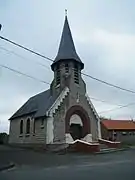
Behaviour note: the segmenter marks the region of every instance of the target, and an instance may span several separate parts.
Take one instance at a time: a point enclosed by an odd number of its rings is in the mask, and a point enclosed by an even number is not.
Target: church
[[[100,124],[100,120],[98,115],[87,93],[86,85],[82,77],[81,72],[84,68],[84,64],[80,58],[76,51],[68,21],[67,15],[66,15],[58,52],[52,64],[51,63],[51,68],[54,74],[54,77],[49,89],[34,96],[29,98],[27,102],[11,116],[10,120],[9,143],[14,144],[27,146],[40,145],[47,146],[45,145],[60,144],[66,144],[71,143],[78,139],[89,143],[96,142],[101,138]]]

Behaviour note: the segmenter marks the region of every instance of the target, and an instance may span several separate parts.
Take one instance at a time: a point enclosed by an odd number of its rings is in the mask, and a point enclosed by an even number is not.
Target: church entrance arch
[[[79,115],[75,114],[73,114],[70,118],[70,133],[72,137],[74,140],[79,139],[83,138],[82,137],[82,133],[83,123]]]
[[[66,133],[70,133],[72,137],[75,141],[75,139],[80,139],[84,137],[88,134],[90,134],[90,120],[88,114],[83,108],[83,107],[76,105],[78,106],[73,106],[67,111],[65,119],[65,127]]]

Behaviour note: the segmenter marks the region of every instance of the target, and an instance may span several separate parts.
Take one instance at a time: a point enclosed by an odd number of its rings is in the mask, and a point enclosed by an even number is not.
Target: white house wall
[[[54,118],[52,117],[47,117],[46,122],[47,120],[47,124],[46,135],[46,144],[52,144],[54,139]]]

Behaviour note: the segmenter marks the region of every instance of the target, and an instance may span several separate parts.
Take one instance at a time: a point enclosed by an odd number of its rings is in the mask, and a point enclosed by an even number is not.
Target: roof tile
[[[135,122],[134,122],[131,120],[111,120],[105,119],[100,122],[109,130],[135,130]]]
[[[53,104],[57,97],[52,97],[50,93],[50,89],[47,90],[32,97],[14,114],[10,119],[10,120],[15,118],[23,116],[27,114],[34,113],[34,117],[36,118],[38,117],[45,116],[46,112],[51,106]]]

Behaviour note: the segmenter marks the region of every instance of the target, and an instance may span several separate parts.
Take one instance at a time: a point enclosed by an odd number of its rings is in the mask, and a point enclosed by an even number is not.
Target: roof
[[[54,64],[55,64],[60,61],[63,60],[71,60],[69,59],[75,60],[75,61],[80,63],[81,65],[82,70],[84,66],[84,65],[81,60],[77,54],[74,44],[71,32],[68,21],[67,16],[65,16],[65,21],[62,34],[60,43],[58,52],[56,57],[52,65],[51,66],[53,70]]]
[[[109,130],[135,130],[135,122],[134,122],[131,120],[112,120],[104,119],[106,120],[102,120],[101,123]]]
[[[32,113],[34,113],[34,116],[35,118],[44,116],[46,115],[46,111],[50,108],[56,99],[58,97],[52,97],[50,93],[50,89],[47,90],[32,97],[14,114],[10,119],[10,120],[15,118],[19,117]]]

